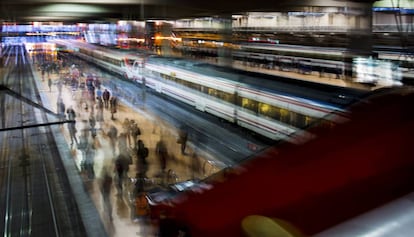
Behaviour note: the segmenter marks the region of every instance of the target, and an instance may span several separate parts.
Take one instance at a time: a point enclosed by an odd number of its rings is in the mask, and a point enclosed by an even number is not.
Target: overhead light
[[[69,13],[77,15],[77,14],[96,13],[105,13],[109,11],[102,7],[93,5],[77,4],[50,4],[48,5],[39,7],[34,10],[36,12],[48,13],[50,14],[52,13],[57,15],[60,14],[65,13]]]

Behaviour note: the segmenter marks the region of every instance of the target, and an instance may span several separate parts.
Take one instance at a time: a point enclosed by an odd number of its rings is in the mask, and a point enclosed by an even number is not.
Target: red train
[[[368,98],[351,107],[350,121],[339,125],[329,132],[318,131],[318,137],[302,145],[292,145],[286,144],[275,146],[261,153],[254,159],[241,165],[232,172],[227,172],[223,180],[211,181],[214,187],[203,192],[187,192],[173,200],[174,205],[162,207],[163,216],[160,220],[160,236],[176,236],[211,237],[227,236],[231,237],[248,236],[241,227],[242,220],[250,215],[258,215],[280,219],[293,226],[304,236],[313,235],[370,210],[408,194],[414,190],[414,104],[414,90],[410,88],[378,90]]]

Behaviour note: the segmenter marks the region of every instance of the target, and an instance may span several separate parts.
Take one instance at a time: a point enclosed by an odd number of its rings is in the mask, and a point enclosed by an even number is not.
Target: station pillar
[[[161,52],[163,56],[173,56],[172,53],[171,39],[167,39],[172,36],[172,25],[169,23],[163,22],[163,23],[161,26],[161,35],[163,38],[161,41]]]
[[[217,45],[217,54],[218,64],[222,66],[232,66],[232,48],[229,46],[232,45],[232,16],[230,15],[225,15],[227,16],[223,16],[218,19],[219,25],[219,30],[218,32],[221,38],[222,45]]]
[[[344,56],[345,65],[344,72],[345,79],[351,80],[353,76],[353,60],[357,57],[367,57],[374,56],[372,47],[373,43],[372,32],[372,19],[373,15],[372,12],[373,2],[355,3],[350,2],[350,8],[345,8],[344,10],[347,15],[348,23],[347,38],[348,36],[348,44],[347,49]]]

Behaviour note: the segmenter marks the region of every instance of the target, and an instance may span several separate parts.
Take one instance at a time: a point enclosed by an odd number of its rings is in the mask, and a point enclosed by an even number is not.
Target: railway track
[[[54,113],[42,107],[39,92],[36,87],[34,77],[23,46],[10,46],[4,50],[5,56],[0,104],[2,108],[0,140],[0,160],[1,164],[0,171],[0,184],[1,192],[0,196],[1,216],[4,217],[0,224],[3,236],[86,236],[86,232],[78,211],[55,141],[52,135],[52,127],[46,125],[55,123],[53,116],[46,116]]]

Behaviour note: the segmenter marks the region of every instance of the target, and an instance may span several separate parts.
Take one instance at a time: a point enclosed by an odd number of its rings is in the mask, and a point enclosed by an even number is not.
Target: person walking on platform
[[[63,85],[62,79],[58,79],[57,84],[58,91],[59,97],[62,93],[62,89]]]
[[[114,155],[115,155],[116,149],[116,142],[118,134],[118,131],[116,127],[112,125],[109,130],[107,134],[107,135],[109,138],[111,147]]]
[[[130,152],[127,145],[127,135],[125,133],[121,133],[118,138],[118,146],[119,154],[122,154],[127,157],[131,161],[128,163],[132,163],[131,153]]]
[[[59,117],[60,122],[65,120],[65,105],[63,101],[62,97],[59,96],[57,100],[57,113]]]
[[[91,134],[92,138],[95,138],[97,134],[96,129],[96,121],[93,111],[91,111],[89,118],[89,122]]]
[[[145,147],[145,145],[142,140],[138,140],[137,145],[136,151],[137,153],[137,157],[136,168],[137,172],[145,177],[148,170],[148,165],[147,158],[149,154],[149,151],[147,147]]]
[[[125,156],[121,153],[122,154],[119,154],[115,160],[115,170],[114,170],[116,175],[117,181],[118,195],[122,195],[123,189],[123,184],[126,179],[128,176],[129,166],[129,162]]]
[[[103,122],[104,120],[103,112],[104,106],[104,104],[102,98],[98,97],[97,96],[97,100],[98,100],[96,105],[97,107],[97,118],[96,118],[98,122]]]
[[[46,67],[44,62],[41,66],[41,73],[42,81],[44,81],[44,79],[46,68],[44,67]]]
[[[182,126],[180,129],[179,134],[179,136],[177,142],[178,143],[182,146],[180,148],[181,150],[181,154],[185,155],[185,151],[188,138],[188,134],[187,129],[184,129],[186,128]]]
[[[100,189],[102,196],[104,211],[106,213],[108,213],[108,216],[111,221],[112,221],[112,207],[110,199],[110,196],[112,188],[112,184],[113,182],[112,177],[108,171],[108,168],[103,166],[100,185]]]
[[[76,137],[77,130],[76,129],[75,122],[71,122],[67,123],[67,124],[71,140],[71,144],[70,144],[72,147],[74,140],[77,146],[78,142],[78,141]]]
[[[71,106],[69,107],[68,107],[67,111],[66,111],[68,119],[68,120],[76,122],[75,120],[76,118],[76,114],[72,106]]]
[[[130,120],[127,118],[125,118],[122,124],[123,131],[126,135],[127,143],[129,147],[132,147],[131,143],[130,130]]]
[[[141,131],[136,122],[134,121],[136,120],[130,120],[130,126],[129,133],[132,138],[133,144],[135,148],[137,148],[137,144],[138,136],[141,135]]]
[[[51,92],[52,82],[51,78],[49,76],[48,81],[49,92]]]
[[[162,139],[158,141],[156,145],[156,154],[159,160],[160,168],[162,174],[164,174],[167,166],[168,153],[167,148],[165,143]]]
[[[96,149],[93,143],[90,143],[86,136],[86,145],[84,148],[83,152],[84,156],[81,164],[82,170],[85,174],[87,178],[91,180],[95,178],[94,163],[96,153]]]
[[[107,110],[109,107],[109,105],[110,93],[106,88],[102,94],[102,98],[104,102],[104,106]]]
[[[114,115],[117,111],[118,101],[117,102],[117,97],[113,96],[112,96],[110,100],[110,104],[111,118],[113,120],[115,119]]]
[[[97,100],[102,99],[103,93],[102,95],[102,90],[98,87],[96,85],[97,90],[96,91],[96,98],[99,99]]]

